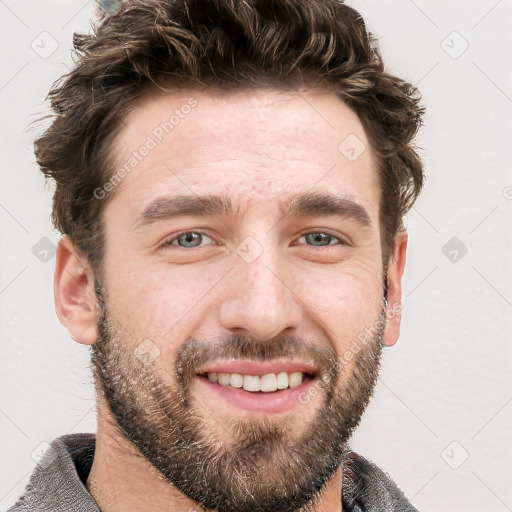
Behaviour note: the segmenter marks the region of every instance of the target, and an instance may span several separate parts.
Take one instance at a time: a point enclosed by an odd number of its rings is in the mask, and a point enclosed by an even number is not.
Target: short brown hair
[[[409,83],[385,72],[377,43],[356,11],[339,0],[128,0],[120,13],[93,25],[93,34],[74,34],[76,67],[53,85],[49,93],[53,114],[52,124],[35,142],[35,155],[43,174],[56,182],[52,216],[53,225],[62,233],[68,235],[88,259],[95,271],[99,271],[103,255],[103,233],[101,214],[107,201],[95,197],[94,190],[106,183],[113,174],[115,163],[109,149],[119,128],[137,97],[157,86],[187,87],[192,83],[219,89],[276,86],[290,87],[311,80],[328,84],[344,102],[356,112],[362,122],[375,155],[381,190],[380,220],[382,231],[382,248],[385,267],[398,231],[403,228],[402,220],[420,192],[424,179],[422,161],[413,143],[423,114],[417,89]]]

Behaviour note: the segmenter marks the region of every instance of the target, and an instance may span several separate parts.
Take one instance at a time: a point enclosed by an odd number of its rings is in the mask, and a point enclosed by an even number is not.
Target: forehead
[[[118,134],[112,149],[117,161],[118,179],[112,180],[116,188],[112,204],[122,201],[127,215],[136,217],[154,197],[170,194],[218,194],[232,197],[237,210],[260,206],[270,213],[272,204],[282,205],[284,199],[301,191],[328,192],[350,198],[365,204],[367,210],[376,214],[378,210],[379,195],[374,160],[364,129],[356,113],[331,92],[310,90],[298,93],[273,89],[228,91],[181,90],[173,93],[153,92],[138,100]]]

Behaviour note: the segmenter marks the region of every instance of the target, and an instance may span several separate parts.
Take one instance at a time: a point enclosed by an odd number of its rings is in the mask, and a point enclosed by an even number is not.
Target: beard
[[[91,363],[96,389],[103,394],[120,431],[167,480],[184,494],[204,508],[227,512],[312,510],[321,497],[324,486],[340,465],[348,449],[347,443],[357,425],[373,393],[380,365],[385,312],[374,323],[379,326],[353,357],[354,363],[349,372],[334,351],[290,337],[263,343],[252,338],[235,335],[214,343],[190,338],[179,348],[171,371],[141,362],[134,354],[135,341],[121,334],[121,326],[116,330],[105,305],[101,299],[101,313],[97,323],[99,337],[91,349]],[[193,398],[191,388],[197,377],[194,370],[207,362],[223,358],[250,359],[260,361],[291,357],[313,362],[318,371],[312,384],[321,400],[302,432],[298,436],[291,419],[262,416],[234,420],[224,425]],[[311,398],[306,392],[301,401],[303,408]]]

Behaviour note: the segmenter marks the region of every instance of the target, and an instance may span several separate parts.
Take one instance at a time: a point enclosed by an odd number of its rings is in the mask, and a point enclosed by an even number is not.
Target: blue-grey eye
[[[304,236],[307,242],[314,246],[324,246],[331,245],[331,240],[339,240],[335,237],[326,233],[310,233]]]
[[[175,239],[181,247],[196,247],[201,244],[203,237],[200,233],[191,232],[189,233],[185,233]]]

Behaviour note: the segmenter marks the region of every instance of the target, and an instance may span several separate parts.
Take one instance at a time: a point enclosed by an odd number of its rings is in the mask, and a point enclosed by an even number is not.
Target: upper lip
[[[253,375],[263,375],[271,373],[275,373],[286,372],[286,373],[299,372],[310,374],[315,374],[315,367],[311,364],[304,361],[287,359],[268,361],[260,361],[244,359],[236,360],[219,360],[210,362],[200,367],[195,374],[218,373],[237,373]]]

